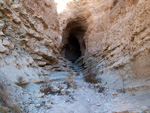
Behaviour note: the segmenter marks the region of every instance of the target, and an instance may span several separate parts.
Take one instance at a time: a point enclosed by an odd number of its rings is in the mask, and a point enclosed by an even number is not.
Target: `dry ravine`
[[[150,0],[0,0],[0,113],[150,113],[150,31]]]

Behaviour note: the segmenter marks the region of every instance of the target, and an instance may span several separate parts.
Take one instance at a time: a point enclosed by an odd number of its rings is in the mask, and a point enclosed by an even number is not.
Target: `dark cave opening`
[[[61,48],[60,46],[61,51],[61,55],[66,59],[70,61],[76,66],[80,63],[82,63],[82,59],[86,53],[86,36],[87,26],[86,19],[82,18],[77,18],[67,23],[66,27],[63,29],[62,36],[63,38],[62,39]]]
[[[77,61],[81,56],[81,50],[79,42],[76,36],[72,33],[70,33],[67,41],[68,43],[64,46],[66,46],[65,49],[65,58],[73,63],[75,63],[75,61]]]

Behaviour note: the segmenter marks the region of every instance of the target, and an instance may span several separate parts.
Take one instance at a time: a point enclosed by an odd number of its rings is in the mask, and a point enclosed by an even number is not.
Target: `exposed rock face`
[[[146,0],[74,0],[68,0],[60,2],[63,6],[63,11],[59,10],[57,15],[56,6],[60,5],[59,0],[53,1],[55,0],[0,0],[0,81],[0,99],[2,98],[1,89],[5,89],[2,86],[5,81],[10,94],[14,94],[11,98],[18,104],[22,111],[26,110],[28,112],[52,112],[52,113],[61,111],[64,106],[56,103],[59,101],[66,105],[74,104],[70,107],[77,113],[82,112],[97,112],[101,111],[106,112],[131,112],[140,109],[139,111],[149,112],[150,72],[150,7],[150,1]],[[96,83],[96,84],[85,83],[85,80],[89,82]],[[68,113],[72,112],[72,109],[67,109]],[[78,64],[74,66],[71,62]],[[67,99],[66,93],[70,97]],[[140,100],[143,104],[138,104]],[[98,102],[100,97],[101,104]],[[57,100],[53,100],[51,97],[55,98]],[[76,93],[73,97],[72,93]],[[78,72],[83,71],[83,74]],[[134,98],[130,99],[132,95]],[[2,104],[0,100],[0,107]],[[95,98],[92,97],[96,94]],[[52,74],[51,71],[55,71]],[[81,102],[83,99],[83,105]],[[126,102],[127,99],[130,102]],[[79,107],[79,109],[73,109]],[[58,110],[58,105],[60,109]]]
[[[53,65],[58,63],[58,60],[59,59],[55,58],[59,56],[59,50],[58,52],[59,44],[59,37],[58,39],[59,27],[57,17],[56,8],[54,3],[53,0],[47,0],[43,1],[43,0],[38,1],[34,0],[34,1],[29,0],[23,1],[25,0],[13,0],[15,1],[7,0],[1,0],[0,3],[0,46],[1,60],[0,62],[1,66],[0,70],[8,75],[7,73],[10,73],[8,78],[15,81],[18,79],[15,77],[23,76],[21,77],[27,78],[24,76],[31,76],[32,79],[36,74],[36,78],[38,78],[38,74],[41,74],[40,70],[38,66]]]
[[[6,37],[13,42],[21,46],[31,54],[35,54],[42,57],[44,59],[48,62],[47,59],[51,59],[56,60],[54,57],[58,52],[58,38],[59,28],[57,19],[57,15],[55,6],[53,2],[45,0],[46,1],[27,1],[29,0],[23,1],[14,1],[14,2],[7,0],[9,1],[1,1],[1,23],[0,21],[1,34],[3,37],[1,35],[1,39],[5,39],[5,37]]]
[[[122,76],[126,79],[124,80],[132,82],[132,78],[136,78],[145,79],[149,78],[150,73],[149,70],[150,69],[149,64],[149,38],[150,38],[149,34],[149,30],[150,20],[149,22],[150,5],[149,7],[150,2],[145,0],[104,0],[97,0],[89,2],[85,0],[81,1],[76,1],[70,2],[66,8],[63,12],[59,14],[60,26],[61,32],[64,39],[68,38],[66,31],[66,28],[70,33],[72,28],[77,36],[79,32],[74,30],[76,28],[78,29],[85,28],[84,35],[80,35],[82,39],[85,43],[86,49],[84,54],[85,56],[85,62],[86,64],[88,59],[88,66],[92,67],[94,72],[97,72],[100,77],[104,79],[105,83],[114,88],[120,88],[120,82],[115,82],[121,80]],[[80,26],[76,26],[76,23],[80,23]],[[71,26],[68,28],[69,24]]]

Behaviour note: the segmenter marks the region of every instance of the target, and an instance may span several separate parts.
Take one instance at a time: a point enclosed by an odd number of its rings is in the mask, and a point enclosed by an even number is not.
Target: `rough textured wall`
[[[53,0],[18,0],[1,0],[0,3],[0,67],[0,71],[6,75],[11,80],[15,82],[17,82],[18,79],[22,77],[27,81],[29,81],[33,79],[39,80],[39,75],[45,73],[44,69],[37,67],[39,66],[44,67],[48,65],[53,65],[58,63],[58,59],[55,58],[60,55],[58,49],[59,45],[59,41],[60,43],[58,36],[59,30],[59,26],[58,24],[56,8]]]
[[[150,74],[149,68],[150,70],[149,63],[149,45],[150,33],[149,29],[150,23],[149,17],[150,19],[150,1],[144,0],[98,0],[90,1],[84,0],[82,1],[74,1],[70,3],[64,12],[59,14],[60,24],[62,35],[68,23],[72,21],[78,21],[78,17],[82,20],[86,20],[86,24],[88,27],[84,36],[85,43],[86,47],[86,51],[85,58],[88,57],[88,61],[91,62],[90,67],[93,67],[93,70],[97,69],[97,73],[99,77],[103,78],[106,84],[110,84],[110,86],[120,87],[119,84],[120,84],[119,80],[127,81],[131,81],[135,79],[147,79]],[[125,83],[127,86],[129,82]]]

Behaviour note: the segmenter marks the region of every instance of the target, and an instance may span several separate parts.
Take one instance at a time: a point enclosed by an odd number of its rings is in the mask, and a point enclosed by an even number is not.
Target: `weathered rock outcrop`
[[[33,0],[25,0],[27,1],[21,0],[13,0],[15,1],[7,0],[1,0],[0,3],[0,53],[1,57],[0,66],[1,64],[0,70],[10,76],[7,77],[16,82],[18,77],[22,77],[26,79],[32,78],[35,79],[35,75],[37,80],[38,80],[40,74],[44,73],[44,69],[42,73],[40,70],[43,70],[38,67],[38,66],[43,67],[48,65],[57,64],[58,62],[59,50],[58,52],[59,44],[59,37],[58,39],[59,28],[56,9],[55,5],[53,1],[54,0],[37,0],[39,1]]]
[[[104,84],[108,84],[110,87],[117,88],[121,88],[119,80],[127,81],[123,84],[128,87],[129,83],[135,82],[135,78],[140,79],[148,79],[150,74],[149,69],[150,69],[149,64],[149,37],[150,39],[149,32],[149,27],[150,23],[149,19],[150,7],[150,1],[142,0],[109,0],[105,1],[105,0],[99,1],[101,0],[90,1],[92,2],[84,0],[80,1],[73,1],[68,4],[66,8],[63,12],[59,14],[60,25],[60,29],[63,37],[65,39],[68,37],[66,32],[66,28],[70,33],[70,29],[75,28],[79,28],[72,23],[80,23],[80,28],[86,28],[84,35],[80,35],[83,40],[84,40],[86,48],[84,55],[85,55],[84,60],[83,66],[84,64],[86,69],[87,66],[92,68],[94,72],[96,72],[98,76],[97,77],[104,79]],[[75,35],[79,33],[78,31],[75,31]],[[68,28],[68,26],[69,25],[72,27]]]
[[[71,108],[80,107],[75,112],[105,112],[133,112],[137,110],[143,112],[149,112],[150,72],[150,18],[150,1],[146,0],[68,0],[60,2],[63,6],[63,11],[57,13],[56,6],[60,6],[59,1],[60,0],[0,0],[0,81],[0,99],[3,98],[3,93],[4,85],[7,87],[6,90],[12,99],[15,103],[19,105],[20,110],[28,112],[57,112],[62,111],[62,104],[70,105],[69,101],[72,103]],[[62,103],[53,108],[53,110],[49,109],[61,100]],[[0,101],[0,105],[5,107],[8,105],[1,105],[5,100]],[[64,96],[63,100],[61,95],[65,95],[68,94],[69,98]],[[85,83],[84,80],[91,82],[96,84]],[[69,113],[73,110],[67,109]],[[74,91],[76,95],[71,95]],[[85,105],[80,105],[82,104],[81,99]],[[79,72],[82,71],[84,75],[83,75]],[[61,107],[58,111],[57,107]],[[52,95],[50,94],[56,94],[57,96]],[[89,109],[86,109],[88,105]],[[52,73],[51,71],[56,71]]]

